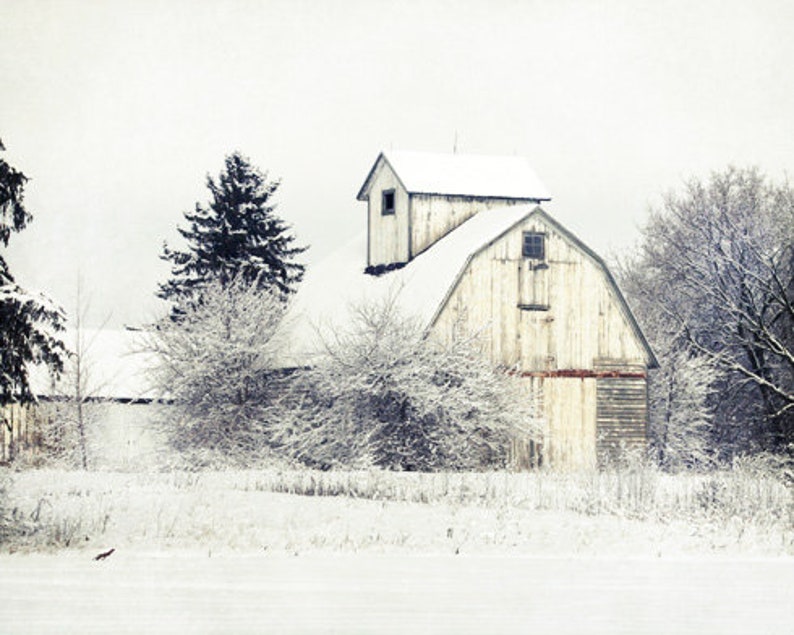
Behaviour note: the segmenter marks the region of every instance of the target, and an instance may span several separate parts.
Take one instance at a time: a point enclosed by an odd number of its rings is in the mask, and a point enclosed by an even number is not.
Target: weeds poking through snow
[[[8,481],[4,531],[7,548],[44,549],[95,545],[99,540],[119,546],[144,545],[148,548],[261,549],[266,544],[270,552],[315,550],[356,551],[363,549],[460,550],[544,548],[593,554],[623,547],[623,535],[644,536],[643,541],[665,543],[664,553],[677,550],[675,540],[694,549],[723,550],[737,548],[765,553],[794,553],[794,501],[791,488],[781,476],[738,465],[731,470],[701,474],[666,474],[646,465],[630,465],[603,471],[566,474],[543,471],[528,473],[399,473],[374,470],[356,472],[268,471],[177,472],[153,474],[99,473],[37,470],[16,473]]]

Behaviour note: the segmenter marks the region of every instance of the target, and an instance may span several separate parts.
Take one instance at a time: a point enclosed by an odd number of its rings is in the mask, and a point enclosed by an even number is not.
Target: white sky
[[[0,135],[7,148],[4,158],[31,177],[25,198],[35,221],[11,241],[11,270],[22,285],[46,291],[71,311],[79,271],[91,296],[95,322],[111,313],[114,325],[151,319],[160,307],[152,295],[169,270],[158,258],[164,238],[173,242],[184,211],[207,199],[206,173],[217,174],[227,153],[239,149],[261,168],[282,179],[279,210],[303,242],[313,245],[310,260],[320,259],[364,226],[364,205],[354,198],[379,150],[389,148],[450,152],[457,132],[459,152],[525,155],[555,197],[545,208],[602,255],[630,247],[651,203],[687,177],[734,165],[757,165],[778,179],[794,167],[794,4],[789,1],[542,1],[320,1],[60,2],[1,0],[0,5]]]

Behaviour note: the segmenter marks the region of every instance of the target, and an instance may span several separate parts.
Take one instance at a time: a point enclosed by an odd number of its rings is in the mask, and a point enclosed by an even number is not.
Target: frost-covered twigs
[[[650,419],[649,433],[651,450],[659,465],[668,470],[707,466],[714,461],[712,430],[714,415],[710,402],[722,373],[708,358],[682,350],[670,350],[662,344],[657,350],[662,366],[652,377],[649,393],[650,401]]]
[[[87,468],[94,467],[94,457],[91,457],[90,439],[97,433],[97,425],[108,412],[107,403],[101,398],[111,377],[100,377],[96,370],[97,352],[94,347],[110,317],[97,329],[87,329],[86,325],[91,301],[84,295],[82,280],[78,275],[72,326],[67,338],[69,349],[63,372],[59,378],[52,378],[48,393],[48,400],[39,402],[36,412],[37,430],[39,438],[37,452],[28,458],[37,463]]]
[[[517,380],[492,367],[470,339],[460,337],[445,345],[425,336],[422,327],[409,317],[399,315],[391,298],[379,304],[364,304],[352,308],[350,327],[337,329],[314,367],[294,377],[291,408],[285,411],[277,440],[290,455],[314,467],[362,467],[370,465],[397,470],[461,470],[506,465],[509,441],[516,436],[531,438],[540,431],[532,397],[521,393]]]
[[[668,194],[661,209],[652,212],[638,256],[626,269],[622,280],[647,335],[660,352],[667,380],[676,380],[679,368],[689,375],[693,367],[682,362],[700,359],[721,370],[712,385],[703,382],[704,396],[716,392],[707,404],[714,415],[710,437],[712,448],[726,457],[738,452],[765,450],[784,453],[794,442],[794,237],[794,191],[788,183],[772,184],[757,170],[729,168],[704,182],[693,178],[679,194]]]
[[[284,315],[285,304],[279,296],[239,277],[226,283],[216,280],[203,287],[201,302],[187,307],[180,320],[164,319],[150,334],[148,346],[156,355],[157,362],[152,371],[152,379],[164,398],[173,401],[175,408],[166,411],[168,431],[174,448],[192,453],[194,459],[200,463],[213,463],[213,454],[221,454],[231,464],[250,461],[267,454],[270,446],[269,422],[273,416],[274,399],[283,385],[283,375],[274,368],[281,344],[275,332]]]

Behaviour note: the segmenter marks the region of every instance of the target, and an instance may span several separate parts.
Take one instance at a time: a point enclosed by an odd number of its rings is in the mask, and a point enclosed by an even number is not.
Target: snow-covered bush
[[[714,460],[711,447],[714,412],[709,402],[721,373],[712,361],[704,357],[688,351],[663,349],[659,354],[661,368],[652,376],[649,390],[650,408],[650,420],[649,431],[651,452],[662,468],[669,470],[707,466]]]
[[[273,396],[282,389],[283,377],[273,368],[279,345],[276,330],[284,314],[285,302],[273,293],[239,278],[225,284],[215,281],[202,288],[202,301],[188,306],[179,320],[166,319],[159,323],[149,339],[150,348],[156,353],[157,363],[151,370],[151,378],[164,397],[173,401],[175,408],[167,410],[166,430],[174,448],[187,453],[200,464],[214,464],[219,459],[228,464],[256,462],[266,457],[270,446],[268,423],[272,416]]]
[[[417,322],[398,313],[393,297],[379,304],[365,304],[352,309],[350,328],[337,330],[331,342],[326,340],[324,353],[313,368],[293,377],[290,403],[281,420],[279,441],[288,454],[308,465],[325,468],[336,466],[357,467],[372,465],[393,470],[463,470],[506,465],[509,443],[517,434],[526,440],[537,434],[539,426],[531,396],[522,392],[517,380],[494,367],[480,354],[473,340],[462,336],[445,345],[427,337]]]

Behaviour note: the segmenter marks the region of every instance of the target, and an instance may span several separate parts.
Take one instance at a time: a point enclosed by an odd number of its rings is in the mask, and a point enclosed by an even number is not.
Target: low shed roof
[[[83,352],[82,364],[85,382],[85,395],[89,398],[133,401],[157,399],[161,396],[154,389],[148,375],[153,362],[153,353],[145,352],[145,332],[122,329],[82,329]],[[67,360],[67,370],[56,383],[45,367],[37,366],[31,368],[31,386],[36,396],[53,398],[74,396],[74,377]],[[76,334],[75,330],[67,330],[62,339],[70,350],[75,348]]]

